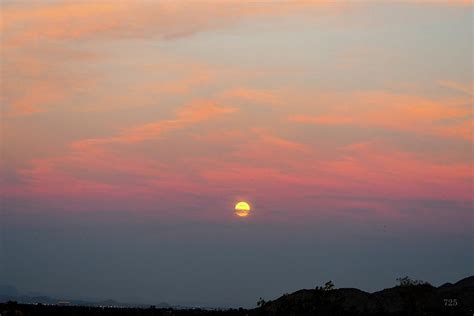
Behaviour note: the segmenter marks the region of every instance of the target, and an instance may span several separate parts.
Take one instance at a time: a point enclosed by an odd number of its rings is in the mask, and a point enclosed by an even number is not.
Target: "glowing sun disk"
[[[242,202],[238,202],[235,206],[235,214],[240,217],[245,217],[249,215],[250,209],[251,209],[249,204],[247,202],[241,201]]]

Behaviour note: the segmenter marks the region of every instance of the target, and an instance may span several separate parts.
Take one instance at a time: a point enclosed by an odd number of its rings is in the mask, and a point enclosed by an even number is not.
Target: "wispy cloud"
[[[101,145],[115,143],[135,143],[157,138],[161,136],[165,133],[174,130],[211,119],[216,116],[233,113],[237,111],[237,108],[219,106],[212,101],[195,101],[179,110],[177,113],[176,118],[168,120],[163,120],[132,127],[124,129],[120,134],[109,137],[82,140],[71,145],[75,148],[84,148],[85,146],[96,145]]]
[[[7,135],[5,139],[13,153],[8,158],[9,173],[15,175],[19,181],[6,184],[5,192],[25,197],[74,196],[84,200],[90,197],[112,201],[125,196],[139,205],[158,196],[168,198],[184,209],[195,198],[225,199],[235,195],[246,194],[271,205],[293,201],[304,206],[304,212],[329,212],[334,209],[372,208],[392,217],[397,217],[397,210],[382,200],[432,199],[440,197],[450,201],[467,201],[473,184],[466,146],[472,139],[472,88],[468,83],[440,80],[433,88],[433,78],[415,77],[414,82],[392,69],[406,66],[405,61],[425,67],[425,56],[404,55],[405,39],[413,39],[402,31],[399,39],[378,37],[392,27],[377,17],[380,33],[372,33],[373,24],[357,24],[371,17],[368,3],[355,4],[312,1],[271,2],[241,1],[164,1],[156,2],[134,1],[107,2],[53,1],[39,3],[13,2],[2,3],[2,94]],[[376,84],[380,76],[388,76],[372,69],[371,57],[388,53],[402,56],[393,64],[387,64],[387,72],[397,75]],[[353,30],[347,28],[342,14],[351,14],[357,35],[379,49],[368,55],[350,40]],[[308,49],[307,53],[289,46],[281,51],[273,51],[267,47],[280,47],[283,34]],[[412,24],[439,22],[437,14],[426,20],[421,13],[426,7],[417,5]],[[448,70],[439,66],[437,78],[466,78],[457,68]],[[342,65],[348,60],[355,65],[350,76]],[[458,6],[461,2],[425,2],[436,7],[440,4]],[[231,46],[231,55],[220,54],[220,49],[226,44]],[[419,27],[416,39],[425,38],[424,29]],[[405,2],[398,13],[413,8]],[[392,15],[378,5],[379,12]],[[253,33],[262,42],[253,41]],[[437,158],[431,152],[442,153]]]
[[[61,2],[35,3],[11,3],[3,6],[3,17],[2,27],[7,45],[23,45],[27,42],[49,39],[63,39],[126,38],[137,37],[141,38],[154,37],[169,39],[191,35],[199,32],[233,24],[247,17],[257,16],[261,17],[279,15],[303,11],[308,8],[326,6],[341,6],[324,1],[265,2],[245,1],[227,1],[223,2],[211,1],[161,1],[157,2],[137,1],[122,1],[114,3],[99,1],[78,2],[74,1],[63,1]]]
[[[218,96],[227,100],[250,102],[264,105],[275,106],[282,105],[283,103],[279,96],[277,92],[269,90],[258,89],[246,88],[236,88],[221,92]]]
[[[455,91],[459,92],[472,96],[474,93],[472,83],[471,85],[459,83],[460,82],[450,81],[438,81],[438,84],[443,87],[451,89]]]
[[[324,102],[330,102],[327,110],[319,114],[295,114],[289,116],[289,120],[296,123],[330,125],[352,125],[409,131],[422,134],[428,134],[446,137],[458,137],[472,139],[472,134],[468,127],[472,124],[471,98],[456,98],[432,100],[424,97],[413,95],[397,94],[381,91],[368,91],[345,94],[326,94]]]

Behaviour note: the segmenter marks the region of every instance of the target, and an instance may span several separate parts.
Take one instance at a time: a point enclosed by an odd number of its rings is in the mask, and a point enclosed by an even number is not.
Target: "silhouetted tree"
[[[399,282],[398,286],[403,287],[412,286],[423,285],[427,285],[430,283],[420,280],[414,280],[407,276],[403,277],[402,277],[395,279]]]
[[[257,302],[257,306],[259,307],[263,307],[265,304],[266,302],[261,296]]]
[[[321,291],[328,291],[333,290],[335,286],[333,282],[331,281],[329,281],[325,283],[324,286],[316,286],[315,289]]]
[[[323,290],[325,291],[329,291],[335,288],[333,287],[335,286],[333,282],[331,281],[329,281],[325,283]]]

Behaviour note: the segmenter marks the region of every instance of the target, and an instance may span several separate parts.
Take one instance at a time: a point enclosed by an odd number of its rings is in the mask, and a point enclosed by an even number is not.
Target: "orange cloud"
[[[306,115],[293,115],[289,117],[290,121],[301,123],[317,124],[326,125],[341,125],[350,124],[354,122],[354,119],[350,117],[344,117],[333,115],[310,116]]]
[[[438,81],[438,83],[440,86],[448,88],[471,96],[474,95],[472,83],[471,85],[463,84],[458,82],[450,81]]]
[[[435,4],[436,5],[444,5],[459,6],[457,5],[465,6],[469,6],[473,4],[473,1],[471,0],[412,0],[413,3],[426,4],[431,5]]]
[[[248,101],[268,105],[281,105],[282,101],[274,91],[258,89],[240,88],[233,89],[229,90],[220,93],[219,96],[225,99],[238,100]]]
[[[293,12],[301,12],[308,8],[325,6],[340,7],[325,1],[302,1],[273,3],[269,2],[259,3],[252,1],[228,1],[224,2],[210,1],[170,1],[150,2],[122,1],[114,3],[99,1],[76,2],[70,1],[44,3],[11,3],[3,7],[2,29],[7,45],[22,45],[28,42],[46,39],[115,38],[145,37],[154,36],[166,39],[184,36],[234,23],[245,17],[287,14]]]
[[[222,3],[211,1],[190,2],[186,1],[169,1],[151,2],[121,1],[114,3],[99,1],[54,1],[52,2],[12,2],[2,3],[2,18],[0,22],[2,37],[2,76],[5,82],[1,97],[3,103],[7,104],[7,115],[22,115],[43,112],[59,104],[69,103],[74,94],[71,88],[85,84],[93,78],[97,78],[101,74],[89,72],[85,78],[76,75],[84,70],[73,67],[77,65],[61,63],[67,58],[77,61],[94,56],[94,54],[77,50],[78,41],[87,40],[92,41],[80,43],[86,47],[96,47],[94,39],[107,40],[138,38],[156,38],[167,39],[185,36],[203,31],[233,24],[244,18],[258,16],[263,17],[302,11],[306,8],[317,4],[304,1],[296,3],[257,3],[250,1],[229,1]],[[192,88],[209,81],[213,74],[192,70],[192,74],[182,79],[162,81],[152,87],[155,93],[180,94],[189,93]],[[81,106],[81,110],[93,110],[97,108],[97,95],[93,107]],[[68,69],[68,79],[63,75]]]
[[[223,107],[218,105],[211,101],[195,101],[190,104],[177,111],[176,119],[157,121],[159,122],[150,123],[125,129],[119,134],[115,136],[102,138],[91,139],[87,139],[76,142],[72,146],[77,149],[87,147],[93,145],[101,145],[115,143],[134,143],[159,138],[163,133],[201,122],[223,114],[230,114],[236,112],[237,108]]]
[[[20,194],[57,195],[98,195],[105,194],[106,196],[144,194],[154,193],[158,187],[168,188],[174,185],[184,188],[189,187],[198,190],[175,166],[171,166],[156,159],[131,152],[112,149],[109,145],[129,146],[147,140],[157,139],[170,132],[192,126],[219,116],[234,113],[237,109],[220,106],[210,101],[195,101],[177,111],[175,118],[137,126],[126,129],[114,136],[99,138],[85,139],[73,142],[70,146],[70,150],[63,155],[39,159],[34,159],[29,163],[29,167],[19,171],[24,183]],[[127,181],[116,181],[118,177],[126,177]],[[15,192],[10,186],[9,192]]]
[[[318,115],[310,114],[298,114],[289,116],[290,121],[300,123],[330,125],[354,125],[416,132],[422,134],[428,134],[446,137],[459,137],[469,139],[473,136],[465,129],[472,124],[472,111],[470,107],[470,99],[462,98],[433,100],[413,95],[396,94],[380,91],[370,91],[344,94],[328,94],[322,98],[331,105],[326,112]]]
[[[30,87],[27,92],[11,101],[6,98],[4,101],[8,106],[7,110],[10,115],[21,115],[37,113],[46,111],[51,105],[65,99],[65,95],[61,89],[47,82],[38,82]]]
[[[5,108],[4,114],[8,116],[28,115],[48,111],[60,105],[69,105],[70,100],[96,84],[96,77],[87,76],[71,67],[69,61],[76,61],[80,67],[80,62],[89,62],[98,60],[97,54],[88,53],[59,47],[50,48],[42,46],[23,50],[5,48],[2,52],[1,64],[2,68],[2,89],[0,97]],[[66,73],[65,69],[73,69]]]

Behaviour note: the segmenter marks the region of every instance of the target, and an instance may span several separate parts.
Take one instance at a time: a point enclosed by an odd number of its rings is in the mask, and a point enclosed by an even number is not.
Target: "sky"
[[[110,299],[128,302],[183,304],[207,306],[254,307],[260,296],[267,300],[303,288],[313,288],[331,279],[337,287],[357,287],[370,292],[395,285],[395,279],[406,275],[438,285],[474,274],[473,151],[473,7],[471,1],[233,1],[2,1],[1,6],[1,144],[0,283],[15,285],[22,293],[39,293],[59,298]],[[238,201],[247,201],[252,208],[247,217],[235,216],[234,207]]]

